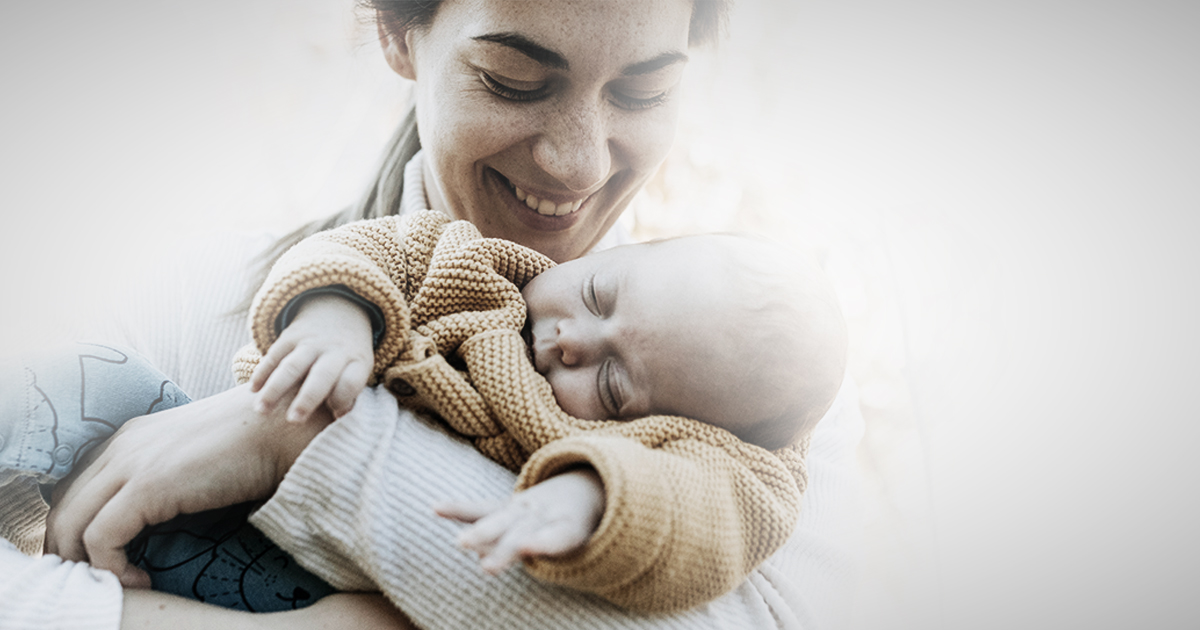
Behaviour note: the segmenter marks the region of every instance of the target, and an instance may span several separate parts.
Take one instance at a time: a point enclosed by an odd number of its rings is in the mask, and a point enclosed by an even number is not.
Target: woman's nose
[[[603,181],[609,173],[611,165],[607,116],[603,109],[594,105],[575,105],[552,113],[544,131],[533,145],[533,157],[538,166],[572,191],[584,191],[592,189]]]

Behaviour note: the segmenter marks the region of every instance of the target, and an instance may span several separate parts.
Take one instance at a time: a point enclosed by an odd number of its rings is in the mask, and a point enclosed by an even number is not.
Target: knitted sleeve
[[[634,611],[667,612],[687,609],[715,599],[740,585],[754,569],[786,542],[794,527],[805,482],[802,447],[773,454],[694,422],[694,430],[680,429],[683,419],[659,417],[628,433],[640,433],[637,439],[606,431],[579,434],[550,443],[535,452],[523,470],[517,487],[526,488],[573,465],[588,464],[597,470],[605,486],[607,509],[593,538],[584,549],[570,557],[527,561],[526,568],[533,576],[561,585],[593,593]],[[668,437],[655,445],[648,435],[687,437]]]
[[[277,261],[252,302],[250,324],[254,347],[242,349],[235,360],[234,370],[240,382],[252,371],[259,353],[264,353],[279,336],[281,313],[292,300],[309,290],[337,285],[343,286],[379,308],[383,316],[383,331],[375,352],[376,374],[393,361],[405,345],[410,315],[404,292],[408,280],[403,239],[404,226],[400,218],[392,217],[355,222],[330,231],[319,233],[302,241],[287,252]]]

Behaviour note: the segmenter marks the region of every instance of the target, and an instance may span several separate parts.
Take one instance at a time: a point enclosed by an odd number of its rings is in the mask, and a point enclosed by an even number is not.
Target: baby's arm
[[[336,417],[345,414],[373,375],[392,362],[407,342],[410,316],[405,294],[408,277],[405,235],[409,227],[394,216],[357,222],[304,239],[280,258],[257,293],[250,311],[250,325],[255,344],[239,353],[233,368],[240,382],[250,381],[252,390],[260,392],[260,411],[270,410],[287,392],[300,391],[289,409],[288,420],[303,420],[324,401]]]
[[[362,308],[345,298],[330,294],[320,294],[305,298],[292,322],[284,329],[259,362],[250,379],[251,390],[260,393],[256,408],[261,412],[268,411],[298,385],[299,391],[289,408],[287,419],[294,422],[305,420],[324,401],[336,418],[351,410],[357,397],[366,386],[373,367],[373,340],[371,322]]]
[[[535,578],[596,594],[631,611],[659,612],[681,610],[710,601],[737,586],[757,566],[783,544],[793,528],[804,483],[803,464],[780,451],[770,453],[744,443],[730,435],[697,423],[677,439],[666,438],[652,447],[630,437],[650,435],[669,436],[680,418],[652,417],[560,439],[537,450],[523,468],[518,487],[534,487],[566,467],[590,464],[603,479],[606,511],[598,527],[580,552],[564,556],[529,558],[524,569]]]
[[[441,516],[472,524],[458,536],[459,546],[479,553],[481,567],[489,574],[496,575],[522,559],[561,556],[583,548],[597,528],[605,508],[604,489],[599,476],[594,469],[581,467],[555,475],[500,502],[447,502],[436,507],[436,512]]]

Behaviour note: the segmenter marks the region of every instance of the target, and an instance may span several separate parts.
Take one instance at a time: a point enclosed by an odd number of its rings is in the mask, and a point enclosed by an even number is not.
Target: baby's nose
[[[598,346],[598,340],[594,330],[577,322],[566,320],[560,320],[558,328],[557,343],[561,356],[561,360],[564,365],[571,367],[586,365],[595,354]]]

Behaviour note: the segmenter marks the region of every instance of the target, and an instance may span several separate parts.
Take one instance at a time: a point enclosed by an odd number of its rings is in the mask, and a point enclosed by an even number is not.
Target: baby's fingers
[[[303,380],[318,357],[318,353],[311,348],[301,347],[289,353],[281,360],[259,392],[255,410],[260,413],[265,413],[271,409],[282,399],[296,388]]]
[[[522,528],[508,528],[496,543],[486,550],[480,552],[480,567],[487,573],[491,575],[497,575],[522,560],[524,547],[528,537],[527,532]]]
[[[514,527],[521,514],[505,502],[489,501],[487,502],[469,502],[435,507],[438,515],[473,524],[461,531],[458,537],[458,545],[462,548],[474,551],[485,556],[499,540],[504,535]]]
[[[556,556],[571,552],[585,545],[590,537],[590,533],[580,527],[572,527],[564,523],[556,521],[526,535],[520,545],[518,550],[521,557],[542,556]]]
[[[506,502],[501,500],[491,500],[487,501],[446,501],[435,505],[434,510],[437,515],[466,523],[473,523],[502,508]]]
[[[327,354],[318,358],[308,371],[301,388],[289,408],[286,421],[293,422],[300,422],[306,420],[330,395],[338,381],[345,365],[343,361]]]
[[[258,392],[267,382],[269,378],[285,357],[294,349],[295,345],[290,339],[282,338],[271,345],[266,354],[261,357],[251,376],[249,383],[252,392]]]
[[[352,360],[343,370],[326,402],[335,418],[339,418],[349,412],[354,406],[356,399],[363,390],[370,376],[371,366],[362,361]]]

